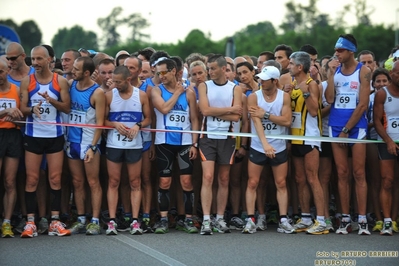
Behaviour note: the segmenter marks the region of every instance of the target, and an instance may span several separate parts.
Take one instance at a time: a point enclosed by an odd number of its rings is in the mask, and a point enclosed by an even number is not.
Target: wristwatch
[[[262,117],[265,119],[269,119],[270,115],[270,113],[269,112],[265,112],[264,116]]]
[[[89,145],[89,147],[93,152],[94,153],[98,152],[97,151],[97,145]]]
[[[198,143],[193,143],[192,145],[193,147],[198,149]]]
[[[306,99],[310,96],[310,92],[304,92],[303,94],[303,98]]]
[[[139,127],[140,130],[142,127],[142,126],[141,122],[139,122],[135,124]]]
[[[344,127],[343,126],[342,131],[343,133],[348,134],[350,130],[348,128]]]

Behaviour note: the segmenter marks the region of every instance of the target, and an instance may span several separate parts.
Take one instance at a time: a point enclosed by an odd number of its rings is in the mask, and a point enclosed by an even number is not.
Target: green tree
[[[80,26],[75,25],[70,29],[65,28],[59,29],[57,33],[54,36],[52,40],[52,45],[56,53],[57,57],[60,57],[64,51],[71,48],[76,49],[82,48],[89,49],[98,50],[97,36],[94,32],[90,31],[86,31]]]
[[[110,47],[120,44],[120,35],[117,31],[117,27],[122,23],[124,22],[124,20],[119,18],[123,10],[121,7],[115,7],[111,12],[111,14],[104,18],[98,18],[97,23],[104,33],[103,39],[105,48]]]
[[[29,21],[24,21],[18,28],[17,33],[19,34],[21,41],[22,46],[24,47],[25,51],[29,51],[34,47],[38,45],[42,44],[42,34],[38,26],[35,21],[31,20],[27,20]]]
[[[148,40],[150,36],[141,32],[144,29],[149,27],[150,25],[146,19],[142,17],[140,13],[135,13],[130,15],[122,21],[127,25],[127,27],[131,28],[131,35],[128,39],[129,42],[135,42],[139,41]]]

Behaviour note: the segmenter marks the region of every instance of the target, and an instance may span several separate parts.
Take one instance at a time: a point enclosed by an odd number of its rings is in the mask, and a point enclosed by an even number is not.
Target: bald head
[[[236,57],[234,60],[234,65],[237,66],[237,64],[241,63],[242,62],[246,62],[247,60],[243,57],[239,56],[241,57]]]
[[[7,53],[5,54],[14,53],[21,54],[25,52],[23,47],[19,43],[15,42],[11,42],[7,47],[5,51]]]
[[[234,64],[234,60],[230,57],[226,56],[226,58],[225,56],[226,62],[233,64]]]
[[[37,46],[33,48],[32,47],[31,54],[32,54],[36,52],[43,54],[45,57],[49,57],[50,56],[48,50],[43,46]]]
[[[6,61],[1,57],[0,60],[0,69],[4,69],[2,70],[8,69],[8,65]]]

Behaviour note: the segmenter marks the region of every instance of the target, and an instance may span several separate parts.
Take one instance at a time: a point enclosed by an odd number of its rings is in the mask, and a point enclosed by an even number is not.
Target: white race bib
[[[52,105],[46,102],[44,104],[43,102],[39,108],[40,115],[40,120],[53,121],[56,119],[57,113],[57,109]],[[32,115],[36,118],[34,119],[39,119],[35,114]]]
[[[172,110],[166,115],[166,126],[169,127],[187,128],[190,127],[190,123],[188,114],[186,111]]]
[[[16,101],[15,99],[1,98],[0,99],[0,110],[4,110],[10,108],[16,108]]]
[[[126,136],[122,135],[117,131],[119,130],[113,129],[112,132],[112,140],[115,145],[122,147],[129,147],[134,146],[134,141]]]
[[[71,111],[69,115],[69,123],[72,124],[83,124],[85,123],[85,119],[86,113],[84,111],[72,110]]]
[[[388,119],[387,126],[387,133],[399,133],[399,117],[391,117]]]
[[[268,120],[267,122],[265,121],[263,121],[262,125],[264,130],[264,134],[265,132],[266,136],[268,135],[276,135],[280,134],[279,127],[278,125]]]
[[[300,129],[301,127],[301,112],[292,112],[292,121],[291,128],[293,128]]]
[[[356,95],[358,95],[354,92],[341,92],[336,95],[335,102],[335,108],[340,109],[355,109],[356,107],[357,98]]]

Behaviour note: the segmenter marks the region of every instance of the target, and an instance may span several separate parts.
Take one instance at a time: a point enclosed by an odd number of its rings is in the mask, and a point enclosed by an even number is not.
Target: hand
[[[108,79],[106,82],[106,86],[109,88],[115,88],[115,86],[112,79]]]
[[[176,83],[175,92],[176,93],[180,94],[179,95],[185,92],[185,89],[181,82],[182,81],[180,81]]]
[[[309,73],[310,71],[310,76],[313,80],[317,80],[318,79],[318,75],[319,71],[316,66],[312,65],[310,68]]]
[[[128,131],[127,137],[130,139],[134,139],[138,134],[140,130],[139,126],[137,125],[135,125],[131,127]]]
[[[23,115],[21,111],[17,108],[9,108],[5,110],[7,114],[7,116],[13,119],[18,119],[22,117],[23,117]]]
[[[243,111],[243,107],[240,105],[235,105],[231,107],[230,113],[233,114],[237,114],[241,116]]]
[[[387,145],[387,149],[388,153],[392,154],[393,155],[398,156],[398,152],[399,146],[393,141],[391,141],[386,143]]]
[[[345,134],[344,132],[340,132],[339,136],[337,137],[342,138],[348,138],[348,135],[350,134]],[[348,145],[347,143],[339,143],[340,146],[344,147]]]
[[[258,117],[259,119],[263,119],[265,112],[266,111],[262,108],[258,106],[251,106],[248,111],[249,111],[249,112],[252,118],[253,117]]]
[[[330,74],[333,75],[335,74],[337,68],[340,64],[341,63],[337,60],[339,59],[334,59],[332,60],[328,63],[328,65]]]
[[[38,92],[39,95],[43,97],[46,101],[48,103],[50,103],[51,98],[52,99],[48,94],[46,90],[44,93],[42,93]]]
[[[97,82],[98,78],[99,78],[98,71],[97,69],[92,73],[91,78],[93,81]]]
[[[129,129],[123,124],[119,122],[114,122],[114,127],[120,134],[124,136],[128,136],[129,132]]]
[[[94,151],[90,148],[89,148],[86,153],[85,156],[84,161],[85,163],[89,163],[93,160],[94,156]]]
[[[239,158],[243,158],[246,154],[246,150],[242,147],[240,147],[237,151],[235,155],[235,157]]]
[[[190,147],[189,155],[189,159],[191,160],[195,160],[197,156],[198,152],[197,148],[196,148],[193,146]]]
[[[264,148],[265,154],[267,157],[271,158],[275,158],[275,151],[276,151],[271,145],[267,144],[262,148]]]
[[[310,85],[306,84],[306,80],[304,81],[297,85],[297,86],[303,93],[308,92],[309,92],[309,86]]]
[[[42,101],[40,101],[39,104],[38,104],[35,106],[33,106],[33,114],[34,114],[40,119],[41,117],[40,110],[42,103]]]

